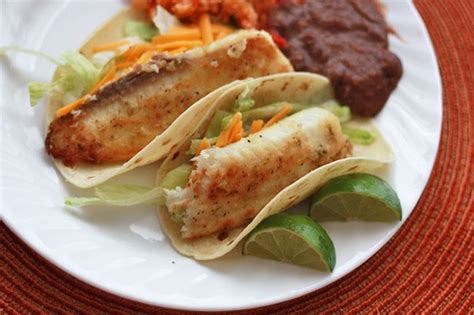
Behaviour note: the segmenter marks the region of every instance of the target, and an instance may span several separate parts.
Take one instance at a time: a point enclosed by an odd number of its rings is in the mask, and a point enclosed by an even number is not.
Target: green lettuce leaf
[[[49,84],[38,82],[33,82],[28,85],[30,103],[33,107],[46,93],[57,93],[62,96],[67,95],[67,99],[62,103],[68,103],[88,93],[100,78],[100,70],[94,66],[92,62],[78,52],[74,51],[67,51],[63,52],[58,60],[42,52],[14,45],[0,48],[0,56],[4,56],[9,51],[16,51],[44,58],[58,66],[56,79]]]
[[[153,24],[141,21],[131,20],[133,21],[128,21],[124,26],[124,34],[127,36],[137,36],[146,41],[151,41],[151,40],[154,36],[159,34],[159,30]]]
[[[252,91],[251,91],[249,86],[247,85],[244,90],[245,91],[241,92],[234,103],[233,108],[233,112],[243,112],[247,111],[252,108],[255,104],[255,102],[252,98]]]
[[[374,142],[376,138],[375,134],[369,131],[361,129],[351,128],[343,126],[342,127],[342,132],[348,137],[350,141],[356,144],[366,145],[370,145]]]
[[[320,105],[320,107],[321,107],[332,112],[333,114],[337,116],[340,122],[343,123],[349,121],[351,118],[351,111],[349,107],[347,106],[342,106],[335,101],[334,100],[330,100]]]
[[[167,189],[174,189],[177,187],[181,187],[181,188],[185,187],[189,180],[189,177],[192,171],[192,165],[185,163],[169,171],[163,179],[161,185],[162,188]]]
[[[158,203],[163,204],[165,201],[163,189],[160,186],[155,188],[146,186],[136,185],[100,185],[95,188],[95,197],[65,197],[65,204],[69,206],[80,207],[84,206],[97,205],[129,206],[144,204]]]
[[[47,93],[50,87],[51,86],[47,83],[39,82],[32,82],[28,84],[28,88],[30,104],[32,107],[36,105],[41,98]]]
[[[57,80],[65,80],[65,82],[61,85],[66,88],[65,92],[80,88],[82,96],[91,90],[91,88],[100,80],[100,71],[94,65],[94,64],[81,54],[75,51],[66,51],[61,54],[61,59],[63,60],[65,69],[63,77],[61,77]]]

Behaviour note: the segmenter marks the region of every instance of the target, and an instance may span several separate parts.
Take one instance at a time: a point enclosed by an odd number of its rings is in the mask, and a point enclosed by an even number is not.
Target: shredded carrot
[[[159,51],[169,50],[176,49],[182,47],[190,48],[203,45],[203,42],[199,40],[196,40],[192,41],[176,41],[168,43],[160,44],[156,45],[155,48]]]
[[[242,120],[239,120],[233,127],[230,133],[229,138],[228,144],[233,143],[239,140],[238,135],[242,133],[243,135],[243,124]]]
[[[99,82],[95,84],[89,93],[89,95],[94,93],[101,87],[108,82],[114,79],[116,75],[116,68],[114,65],[104,76]]]
[[[242,114],[239,112],[232,116],[232,118],[230,122],[219,135],[216,142],[216,146],[219,147],[223,147],[229,144],[230,136],[232,131],[235,127],[242,119]]]
[[[58,109],[56,112],[56,117],[60,117],[65,115],[67,114],[78,107],[84,104],[88,95],[86,95],[67,105]]]
[[[223,24],[212,24],[211,26],[213,34],[214,33],[218,33],[224,31],[230,33],[231,33],[236,30]]]
[[[256,120],[252,121],[249,132],[251,134],[253,134],[260,131],[263,127],[264,125],[264,121],[262,120]]]
[[[183,52],[187,50],[187,48],[185,47],[181,47],[174,50],[170,51],[169,50],[169,54],[172,56],[174,56]]]
[[[169,32],[162,35],[158,35],[154,37],[153,36],[152,42],[154,45],[159,44],[170,43],[170,42],[186,40],[187,41],[196,40],[200,40],[200,33],[198,29],[192,29],[190,30],[186,30],[173,32]]]
[[[221,31],[219,31],[216,36],[216,40],[219,40],[225,37],[231,33],[232,32],[230,32],[223,30]]]
[[[200,154],[203,150],[211,147],[210,143],[207,138],[203,138],[200,142],[195,152],[195,156],[199,156]]]
[[[206,45],[210,44],[213,40],[213,35],[211,26],[210,17],[208,14],[202,14],[199,18],[199,27],[201,34],[201,38],[204,44]]]
[[[283,108],[268,121],[266,123],[264,126],[265,127],[269,127],[271,126],[282,119],[289,113],[291,112],[293,108],[291,104],[286,104]]]
[[[144,64],[151,60],[151,59],[155,52],[153,50],[149,50],[145,52],[144,52],[136,62],[136,64]]]
[[[145,52],[153,48],[153,46],[149,43],[141,43],[143,44],[138,44],[131,47],[121,55],[125,60],[126,61],[131,61],[131,62],[135,61]]]
[[[116,68],[119,70],[127,68],[132,66],[136,63],[132,61],[125,61],[123,62],[122,62],[116,65]]]
[[[95,53],[103,51],[106,51],[115,50],[122,46],[126,45],[130,43],[129,40],[125,39],[118,41],[101,45],[98,45],[92,48],[92,52]]]

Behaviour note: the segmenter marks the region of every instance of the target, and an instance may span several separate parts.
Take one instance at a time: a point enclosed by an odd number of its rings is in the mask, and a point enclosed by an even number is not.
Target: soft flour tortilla
[[[332,178],[346,174],[358,172],[369,172],[388,164],[393,160],[392,150],[370,119],[355,119],[346,126],[368,130],[377,134],[376,140],[370,145],[366,146],[354,144],[353,156],[330,163],[312,171],[277,194],[259,213],[248,225],[230,230],[227,237],[223,240],[219,240],[217,233],[212,235],[192,240],[181,238],[180,230],[181,226],[172,220],[166,206],[158,206],[157,211],[164,231],[170,239],[174,247],[182,254],[200,260],[208,260],[220,257],[232,250],[243,238],[263,220],[273,214],[281,212],[307,198],[312,194],[323,184]],[[200,136],[205,131],[214,112],[219,109],[225,109],[232,105],[235,98],[248,86],[253,90],[253,98],[256,102],[256,106],[262,106],[278,101],[322,103],[333,98],[333,91],[327,78],[318,75],[306,73],[286,73],[256,79],[243,83],[239,83],[230,88],[212,104],[211,109],[198,125],[192,131],[196,136]],[[161,166],[157,173],[156,184],[159,185],[164,176],[172,169],[188,161],[190,157],[186,153],[190,143],[189,137],[178,150],[168,156]]]
[[[137,167],[149,164],[163,158],[171,151],[176,150],[179,143],[191,136],[190,127],[198,124],[209,110],[207,105],[212,103],[226,90],[239,83],[239,81],[235,81],[217,89],[195,103],[190,107],[164,131],[132,158],[124,163],[94,165],[90,164],[80,164],[73,167],[67,167],[59,160],[53,159],[57,168],[67,181],[81,188],[93,187],[113,177],[131,170]],[[116,15],[89,38],[80,50],[86,57],[90,57],[92,53],[92,47],[102,43],[113,42],[123,37],[122,33],[123,27],[129,19],[144,19],[141,14],[127,8]],[[270,35],[257,31],[243,31],[231,35],[219,42],[212,43],[205,50],[217,49],[223,45],[229,45],[240,42],[250,36],[262,36],[271,41]],[[46,116],[46,133],[50,122],[54,119],[56,110],[61,107],[61,96],[48,98],[48,106]],[[185,53],[186,57],[198,57],[206,53],[203,48],[198,47]],[[292,69],[288,60],[278,50],[276,64],[285,65]]]

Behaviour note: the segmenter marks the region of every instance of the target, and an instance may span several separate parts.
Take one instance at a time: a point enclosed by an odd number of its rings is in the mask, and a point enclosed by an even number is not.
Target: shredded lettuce
[[[48,91],[50,87],[50,84],[41,82],[32,82],[28,84],[28,87],[30,104],[32,107],[36,105],[39,101]]]
[[[131,206],[141,204],[148,204],[155,203],[164,204],[165,200],[163,190],[160,186],[155,188],[146,186],[136,185],[100,185],[95,188],[95,197],[65,197],[65,204],[69,206],[78,207],[94,205]]]
[[[63,67],[66,67],[68,73],[66,75],[68,81],[65,86],[69,87],[68,91],[72,89],[82,88],[81,94],[83,95],[90,91],[91,88],[98,82],[100,73],[99,69],[94,66],[94,64],[81,54],[75,51],[66,51],[61,54],[61,58],[64,63]]]
[[[247,111],[252,108],[255,104],[255,102],[252,98],[252,91],[251,91],[249,86],[247,85],[244,90],[245,91],[241,92],[234,103],[233,108],[233,112],[242,112]]]
[[[100,78],[100,70],[90,61],[80,53],[75,51],[67,51],[63,52],[58,60],[42,52],[13,45],[0,48],[0,56],[5,55],[7,51],[17,51],[44,58],[58,66],[55,80],[49,84],[38,82],[33,82],[28,85],[30,103],[33,107],[46,93],[56,93],[64,97],[62,103],[68,103],[86,94],[97,83]]]
[[[181,188],[185,187],[189,180],[190,175],[192,170],[192,165],[188,164],[183,164],[168,172],[162,181],[161,186],[164,189],[174,189],[177,187],[181,187]]]
[[[334,100],[330,100],[320,105],[320,107],[321,107],[332,112],[333,114],[337,116],[340,122],[343,123],[349,121],[351,118],[351,111],[349,107],[347,106],[342,106]]]
[[[220,127],[220,131],[224,130],[231,121],[231,120],[233,116],[233,114],[229,114],[225,116],[224,116],[221,121]],[[220,132],[219,133],[220,135]]]
[[[137,36],[144,40],[145,41],[151,41],[151,40],[154,36],[159,34],[159,31],[155,25],[153,24],[141,21],[131,20],[133,21],[128,21],[124,26],[124,34],[127,36]]]
[[[222,129],[221,128],[222,119],[225,117],[230,115],[232,113],[225,111],[221,110],[217,110],[212,119],[209,125],[205,136],[208,138],[217,137],[220,133]]]
[[[361,129],[351,128],[343,126],[342,127],[342,132],[348,137],[350,141],[356,144],[366,145],[370,145],[374,142],[376,138],[375,134],[369,131]]]

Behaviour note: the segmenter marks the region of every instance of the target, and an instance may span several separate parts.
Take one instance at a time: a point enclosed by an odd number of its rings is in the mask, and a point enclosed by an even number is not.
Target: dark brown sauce
[[[402,74],[402,66],[399,58],[388,50],[387,33],[389,29],[380,10],[378,3],[373,0],[307,0],[302,4],[297,4],[293,1],[283,1],[269,13],[267,28],[285,38],[287,43],[282,49],[297,71],[308,71],[321,74],[329,77],[336,93],[336,97],[340,103],[350,106],[354,113],[365,116],[373,116],[381,110],[391,93],[395,89]]]

